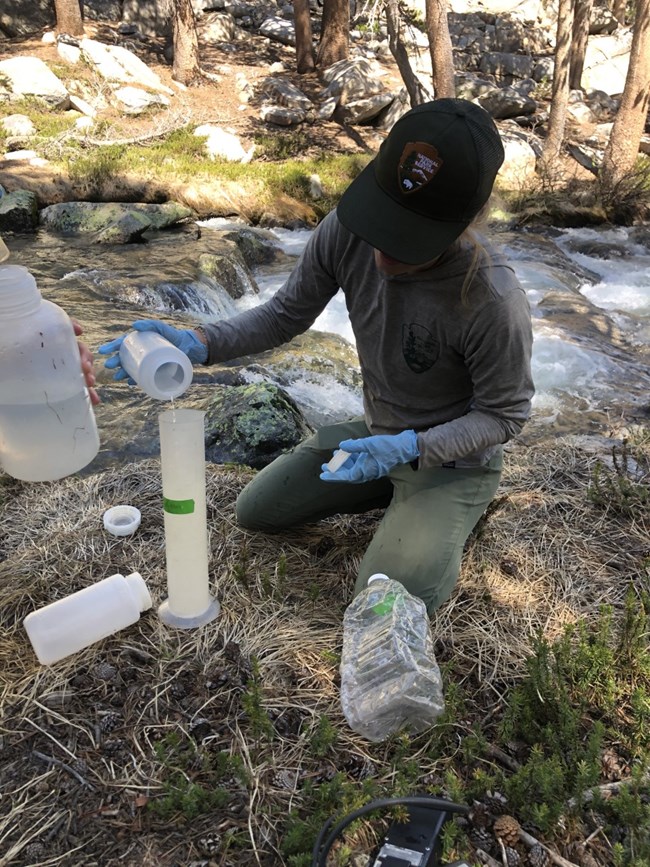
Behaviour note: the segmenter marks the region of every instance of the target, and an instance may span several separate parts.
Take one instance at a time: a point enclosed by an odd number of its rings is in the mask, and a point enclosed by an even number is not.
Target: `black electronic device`
[[[406,822],[396,821],[390,826],[372,867],[437,867],[440,863],[441,843],[439,837],[441,829],[449,814],[444,810],[432,809],[424,807],[411,807],[408,811],[408,818]]]
[[[408,817],[406,821],[396,821],[390,826],[370,867],[470,867],[465,861],[456,861],[451,864],[443,864],[440,859],[442,846],[439,834],[445,822],[455,813],[465,814],[469,811],[467,807],[431,796],[422,795],[383,799],[371,802],[346,816],[332,828],[333,821],[329,820],[322,828],[314,846],[311,867],[325,867],[328,853],[336,839],[351,822],[371,812],[396,806],[408,808]]]

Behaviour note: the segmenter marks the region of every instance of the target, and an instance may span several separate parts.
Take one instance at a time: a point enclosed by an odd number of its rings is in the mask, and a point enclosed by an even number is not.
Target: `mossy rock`
[[[214,252],[201,254],[199,258],[198,267],[199,273],[212,279],[220,286],[234,299],[240,298],[248,292],[259,293],[259,287],[238,245],[233,241],[221,239]]]
[[[239,386],[216,386],[215,393],[206,409],[206,458],[215,463],[237,463],[260,469],[296,445],[312,432],[296,404],[286,392],[278,386],[266,383],[258,383]]]
[[[251,267],[270,264],[278,260],[287,258],[278,247],[277,239],[267,230],[245,227],[238,228],[221,233],[224,239],[232,241],[237,244],[247,264]]]
[[[3,196],[0,200],[0,232],[34,232],[38,225],[38,206],[35,194],[27,190],[20,189]]]
[[[50,231],[63,235],[76,235],[110,233],[111,227],[123,226],[130,221],[137,230],[138,235],[149,229],[162,229],[194,216],[193,210],[174,202],[168,202],[160,205],[136,203],[132,204],[81,202],[77,201],[57,204],[46,207],[40,213],[40,224]]]

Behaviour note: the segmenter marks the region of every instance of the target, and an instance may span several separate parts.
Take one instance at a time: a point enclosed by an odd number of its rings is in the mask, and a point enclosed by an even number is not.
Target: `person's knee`
[[[245,529],[266,532],[274,532],[278,529],[270,519],[268,510],[259,507],[259,502],[247,495],[245,491],[238,498],[235,505],[235,514],[238,525]]]
[[[424,602],[429,617],[449,599],[453,591],[456,581],[454,580],[448,580],[440,583],[431,583],[424,586],[419,582],[414,586],[409,586],[409,582],[405,582],[406,589],[414,596],[418,598]]]
[[[426,575],[419,575],[411,584],[410,592],[418,597],[424,602],[430,616],[450,598],[457,582],[459,573],[459,564],[446,562],[446,564],[440,564],[440,568],[428,570]]]

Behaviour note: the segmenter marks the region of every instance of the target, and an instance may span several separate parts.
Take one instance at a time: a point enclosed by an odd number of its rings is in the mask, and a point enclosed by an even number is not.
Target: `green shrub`
[[[612,468],[607,468],[601,460],[597,461],[592,474],[588,490],[589,499],[597,505],[627,517],[632,517],[644,514],[650,514],[650,485],[648,481],[648,459],[641,449],[635,450],[631,448],[628,440],[624,439],[621,447],[613,446],[612,451]]]
[[[602,773],[601,758],[605,745],[610,743],[629,760],[645,764],[650,742],[650,663],[648,627],[649,597],[630,588],[622,618],[616,623],[611,606],[603,606],[594,624],[582,622],[567,629],[564,635],[551,645],[541,634],[535,637],[525,679],[512,693],[501,725],[500,736],[504,743],[518,738],[530,745],[530,752],[522,767],[503,782],[509,799],[523,818],[531,820],[543,830],[550,831],[571,802],[579,811],[584,792],[599,783]]]
[[[303,129],[297,130],[285,133],[263,134],[256,134],[253,138],[256,147],[255,154],[256,159],[267,159],[271,161],[289,160],[302,155],[310,145],[309,137]]]
[[[261,740],[271,740],[275,732],[273,725],[266,710],[263,705],[263,693],[259,665],[256,658],[252,656],[252,674],[247,683],[247,689],[242,698],[242,705],[247,715],[249,730],[252,738],[257,744]]]
[[[96,149],[85,155],[79,155],[68,159],[67,167],[70,177],[74,182],[87,184],[90,189],[99,192],[104,184],[117,174],[123,170],[124,160],[124,149],[116,144]]]
[[[154,747],[155,756],[162,767],[162,793],[150,801],[147,806],[149,811],[158,818],[166,820],[175,817],[182,821],[190,821],[202,814],[224,807],[231,799],[231,793],[220,783],[233,777],[242,783],[247,782],[241,759],[226,752],[217,753],[201,752],[196,743],[172,729]]]

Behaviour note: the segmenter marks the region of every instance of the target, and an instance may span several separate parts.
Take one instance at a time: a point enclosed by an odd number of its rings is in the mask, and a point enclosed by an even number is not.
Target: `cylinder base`
[[[220,603],[215,599],[212,600],[206,611],[199,615],[188,617],[180,616],[173,613],[169,607],[169,600],[165,600],[158,608],[158,614],[163,623],[169,626],[181,629],[188,629],[200,627],[215,619],[220,614]]]

